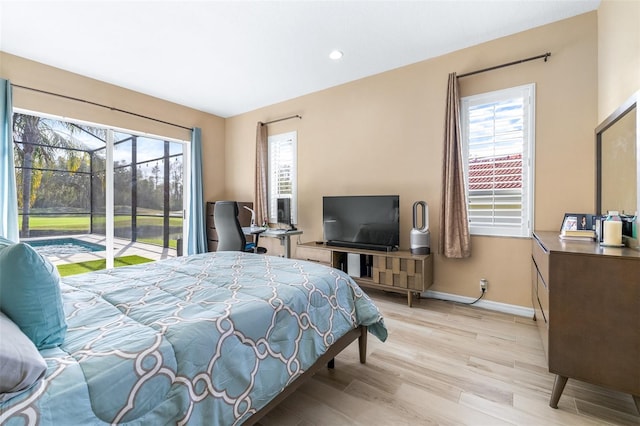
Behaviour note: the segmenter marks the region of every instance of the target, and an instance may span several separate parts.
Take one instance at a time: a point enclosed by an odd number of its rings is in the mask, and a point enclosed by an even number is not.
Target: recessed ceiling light
[[[335,60],[341,59],[343,56],[343,52],[339,50],[334,50],[329,54],[330,59]]]

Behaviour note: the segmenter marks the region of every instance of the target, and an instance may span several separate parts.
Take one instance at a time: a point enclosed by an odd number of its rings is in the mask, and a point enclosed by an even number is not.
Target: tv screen
[[[378,250],[395,250],[399,244],[399,195],[375,195],[373,196],[323,196],[323,228],[325,241],[329,245]]]
[[[291,216],[290,198],[277,198],[277,221],[279,224],[292,225]]]

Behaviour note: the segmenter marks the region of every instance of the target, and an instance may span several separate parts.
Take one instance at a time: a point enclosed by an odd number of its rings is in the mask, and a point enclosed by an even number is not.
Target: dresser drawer
[[[536,268],[543,281],[543,285],[548,291],[549,277],[549,252],[541,244],[537,239],[533,238],[532,241],[532,257]]]
[[[331,264],[331,251],[319,248],[314,248],[312,247],[300,245],[296,247],[295,256],[297,259],[313,261],[329,265]]]
[[[534,301],[534,307],[536,319],[536,322],[542,342],[544,352],[548,361],[549,351],[549,325],[543,308],[539,300]]]
[[[537,294],[538,302],[542,311],[544,318],[546,323],[548,323],[550,314],[549,309],[549,292],[539,275],[537,282]]]

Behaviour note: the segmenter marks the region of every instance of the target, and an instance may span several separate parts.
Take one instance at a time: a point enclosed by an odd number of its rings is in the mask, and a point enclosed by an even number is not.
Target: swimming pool
[[[44,256],[61,256],[82,253],[86,253],[106,250],[105,246],[80,240],[76,238],[58,238],[54,239],[46,239],[23,241],[32,246],[36,251]]]

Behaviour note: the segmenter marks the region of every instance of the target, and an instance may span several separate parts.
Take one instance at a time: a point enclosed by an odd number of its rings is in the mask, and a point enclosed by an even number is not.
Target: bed
[[[387,335],[382,316],[368,296],[343,272],[311,262],[239,252],[219,252],[170,259],[151,263],[61,278],[59,288],[64,318],[63,338],[53,334],[60,344],[39,345],[39,353],[46,362],[46,373],[32,385],[0,403],[0,425],[93,425],[112,424],[159,425],[163,424],[216,425],[253,424],[311,374],[331,360],[337,353],[356,339],[360,342],[360,362],[365,361],[367,331],[384,341]],[[8,297],[5,266],[4,282],[0,282],[3,298]],[[0,299],[3,312],[15,308]],[[2,329],[2,345],[7,339],[6,327]],[[0,250],[1,263],[4,250]]]

